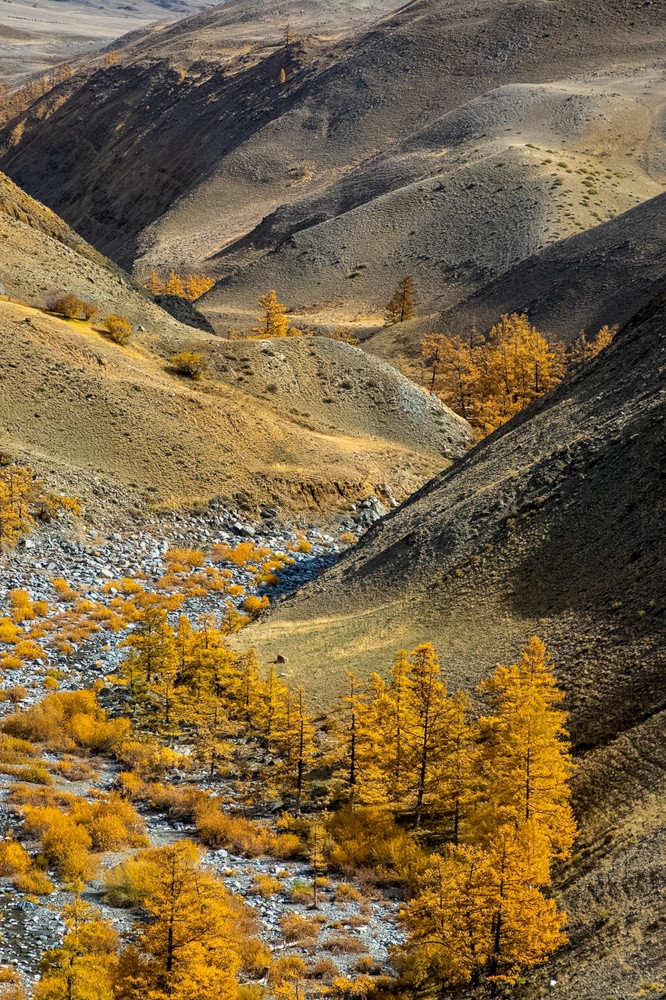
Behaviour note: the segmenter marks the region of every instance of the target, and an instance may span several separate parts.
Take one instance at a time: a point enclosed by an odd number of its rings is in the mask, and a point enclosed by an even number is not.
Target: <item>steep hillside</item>
[[[666,798],[664,636],[664,383],[666,296],[662,295],[633,320],[587,370],[491,437],[371,529],[358,546],[330,570],[242,634],[243,647],[254,645],[265,663],[282,655],[286,671],[326,702],[343,687],[345,666],[366,675],[374,668],[386,673],[397,648],[433,640],[449,682],[471,691],[498,661],[509,662],[529,634],[540,634],[549,645],[567,696],[571,732],[580,763],[575,780],[575,804],[582,828],[574,861],[559,874],[557,890],[569,913],[570,945],[538,980],[558,979],[558,994],[567,1000],[641,995],[645,983],[663,980],[666,968],[663,938],[666,915],[662,890],[666,855]]]
[[[13,301],[0,301],[3,356],[0,419],[2,448],[56,475],[63,487],[84,497],[90,509],[114,504],[129,510],[155,504],[180,505],[217,496],[236,503],[241,496],[251,509],[262,503],[285,508],[334,510],[373,492],[402,499],[450,459],[464,451],[471,437],[466,424],[383,362],[345,344],[321,339],[229,342],[178,322],[157,306],[131,278],[82,241],[62,221],[4,180],[0,182],[0,283]],[[61,320],[43,310],[51,292],[70,291],[97,304],[100,320],[109,313],[127,314],[137,332],[128,348],[120,348],[105,337],[101,323]],[[168,357],[184,349],[200,351],[208,365],[208,375],[199,384],[184,380],[169,370]]]
[[[452,308],[429,316],[418,316],[411,322],[378,330],[363,341],[364,348],[385,358],[394,359],[401,355],[418,357],[423,336],[434,331],[463,335],[475,326],[481,331],[488,330],[503,313],[526,312],[536,326],[548,336],[570,343],[583,330],[593,335],[605,324],[622,325],[656,294],[666,275],[666,195],[660,195],[604,224],[559,242],[526,259]]]
[[[166,28],[128,39],[117,66],[80,72],[3,129],[1,165],[26,189],[45,200],[104,252],[143,271],[155,266],[203,267],[224,279],[204,304],[217,328],[246,322],[260,292],[275,286],[288,305],[322,321],[336,322],[338,306],[350,316],[377,312],[402,273],[415,274],[422,311],[445,310],[541,248],[620,214],[663,191],[664,139],[658,123],[664,100],[662,70],[666,23],[661,6],[590,0],[580,3],[415,0],[391,15],[392,3],[282,3],[279,18],[237,1]],[[284,21],[292,21],[293,40],[284,42]],[[369,29],[358,22],[384,13]]]
[[[456,682],[473,683],[494,661],[507,657],[526,633],[539,632],[552,646],[576,708],[573,730],[578,743],[593,744],[635,719],[636,699],[645,701],[645,711],[660,707],[663,693],[652,657],[661,621],[654,600],[664,552],[657,503],[663,430],[660,388],[664,359],[664,298],[633,323],[582,373],[489,438],[381,522],[337,566],[246,634],[247,643],[257,643],[265,659],[287,653],[292,673],[306,668],[310,683],[332,691],[343,683],[344,667],[352,664],[364,671],[388,668],[397,644],[409,647],[428,639],[437,643],[447,671]]]

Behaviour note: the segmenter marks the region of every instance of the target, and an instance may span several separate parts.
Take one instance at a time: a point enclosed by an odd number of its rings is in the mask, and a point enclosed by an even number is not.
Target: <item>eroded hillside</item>
[[[223,280],[203,304],[216,326],[247,325],[258,294],[274,286],[288,306],[324,326],[355,319],[362,325],[381,325],[381,310],[394,284],[405,272],[415,275],[422,314],[450,308],[526,258],[571,235],[591,229],[662,193],[665,147],[659,123],[664,100],[663,75],[664,17],[656,5],[599,2],[525,5],[418,0],[391,14],[389,5],[326,5],[327,17],[314,29],[318,5],[283,5],[289,29],[232,3],[160,31],[129,39],[115,67],[83,69],[4,127],[2,165],[18,182],[50,204],[104,252],[144,273],[155,267],[207,268]],[[78,125],[85,119],[96,138],[93,148]]]
[[[274,341],[225,341],[178,322],[162,310],[129,277],[86,244],[54,216],[7,184],[0,220],[0,279],[11,300],[0,303],[3,338],[2,447],[62,479],[64,486],[99,506],[112,501],[120,506],[171,505],[242,496],[251,506],[262,503],[280,507],[339,509],[354,500],[378,493],[400,499],[467,447],[471,437],[467,424],[385,364],[346,344],[310,337],[277,345]],[[45,308],[56,291],[66,291],[93,302],[100,313],[91,323],[54,316]],[[184,350],[197,351],[209,369],[201,383],[181,378],[169,366],[169,357]],[[104,333],[102,318],[112,313],[128,316],[135,332],[129,347],[116,346]]]

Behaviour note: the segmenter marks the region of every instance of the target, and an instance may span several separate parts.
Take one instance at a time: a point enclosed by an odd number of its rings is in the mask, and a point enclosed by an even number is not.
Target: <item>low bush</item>
[[[319,979],[329,983],[341,973],[334,961],[329,958],[319,958],[315,963],[311,970],[311,974],[312,978]]]
[[[95,780],[97,776],[95,771],[85,762],[80,760],[72,760],[64,758],[52,767],[54,771],[66,780],[70,782],[89,781]]]
[[[320,932],[320,927],[318,923],[311,918],[294,913],[284,913],[280,919],[280,927],[285,940],[290,943],[297,942],[314,942],[317,938]]]
[[[307,967],[303,959],[295,955],[288,955],[275,960],[271,966],[268,977],[269,983],[274,989],[278,989],[286,984],[306,977],[307,973]]]
[[[270,830],[258,822],[223,813],[214,801],[208,800],[198,805],[195,812],[195,821],[197,832],[203,843],[212,848],[224,848],[234,853],[249,857],[255,857],[270,853],[271,844],[273,837]]]
[[[27,994],[23,985],[21,975],[13,966],[2,966],[0,969],[0,996],[1,1000],[27,1000]]]
[[[290,890],[289,895],[291,902],[298,905],[307,905],[313,902],[314,897],[313,890],[310,884],[301,880],[296,880],[293,884]]]
[[[323,944],[324,949],[334,954],[361,954],[365,953],[367,949],[365,944],[360,938],[350,935],[339,934],[328,937]]]
[[[199,380],[205,371],[205,363],[199,353],[186,351],[175,355],[170,358],[170,363],[176,373],[195,380]]]
[[[403,829],[399,827],[391,816],[382,810],[372,809],[353,809],[346,807],[331,814],[326,828],[332,841],[329,859],[332,865],[345,872],[357,872],[361,870],[376,877],[383,877],[392,872],[408,870],[420,853],[418,847]]]
[[[111,340],[118,345],[124,346],[129,343],[132,335],[132,327],[127,317],[111,314],[105,317],[104,326]]]
[[[12,838],[0,842],[0,877],[11,877],[24,874],[32,867],[32,860],[30,856],[20,843]]]
[[[283,885],[281,881],[267,874],[257,874],[253,880],[253,886],[256,893],[267,899],[276,895],[283,890]]]
[[[158,781],[174,768],[186,769],[190,759],[182,754],[161,745],[157,740],[150,738],[136,740],[124,740],[116,752],[118,759],[132,772],[140,779],[147,781]]]
[[[29,871],[14,878],[14,885],[17,890],[29,895],[48,895],[53,892],[55,887],[52,882],[45,873],[34,867]]]
[[[335,890],[336,901],[341,902],[360,902],[363,897],[362,893],[354,886],[347,884],[339,884]]]
[[[26,834],[40,838],[42,855],[66,882],[79,885],[95,876],[99,866],[93,852],[147,845],[143,823],[129,802],[122,800],[116,792],[109,795],[100,793],[98,800],[93,802],[73,796],[51,794],[43,797],[44,805],[24,805],[24,827]]]
[[[75,319],[90,320],[97,314],[98,310],[93,304],[79,298],[75,295],[71,293],[56,293],[49,300],[47,304],[49,311],[69,319]]]
[[[154,885],[155,881],[154,865],[147,859],[140,855],[122,862],[106,873],[104,880],[104,899],[111,906],[121,908],[136,908],[140,907]]]
[[[75,692],[54,692],[48,695],[40,702],[25,710],[20,710],[8,716],[2,724],[3,731],[12,736],[44,744],[51,749],[69,751],[77,746],[100,752],[117,752],[129,733],[130,724],[127,719],[109,719],[106,712],[101,708],[93,691],[83,690]]]

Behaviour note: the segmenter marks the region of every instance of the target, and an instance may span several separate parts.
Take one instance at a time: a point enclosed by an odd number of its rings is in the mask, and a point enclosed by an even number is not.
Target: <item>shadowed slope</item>
[[[574,807],[582,829],[572,861],[556,873],[555,893],[568,914],[569,945],[529,978],[537,989],[554,978],[562,1000],[606,1000],[610,996],[635,997],[666,976],[664,879],[666,871],[666,692],[664,650],[664,381],[666,296],[662,296],[638,315],[580,376],[560,388],[492,436],[372,528],[353,552],[238,637],[244,648],[254,645],[265,663],[282,654],[288,676],[306,685],[312,702],[328,702],[345,686],[345,666],[365,676],[375,668],[386,674],[397,648],[433,640],[449,684],[471,691],[498,661],[510,663],[531,633],[546,639],[564,690],[578,765],[574,780]]]

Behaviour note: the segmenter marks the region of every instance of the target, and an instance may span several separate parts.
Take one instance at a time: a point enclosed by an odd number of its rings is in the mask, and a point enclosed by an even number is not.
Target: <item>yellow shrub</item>
[[[68,603],[74,603],[80,596],[76,590],[74,590],[64,578],[54,578],[52,581],[52,585],[61,602]]]
[[[28,709],[15,712],[6,718],[2,725],[3,731],[13,736],[45,744],[53,749],[70,750],[76,745],[99,751],[112,752],[123,742],[129,730],[129,722],[125,719],[108,719],[106,713],[98,703],[94,692],[85,690],[74,692],[54,692],[44,697],[42,701]]]
[[[178,374],[197,380],[200,379],[205,370],[205,363],[199,353],[186,351],[175,355],[169,359],[172,366]]]
[[[17,642],[14,651],[16,656],[29,661],[44,660],[48,659],[47,655],[43,648],[33,641],[28,639],[24,639]]]
[[[261,598],[255,595],[251,595],[246,598],[242,604],[243,610],[253,614],[257,614],[269,606],[269,599],[264,594]]]
[[[203,566],[205,558],[203,551],[197,549],[187,548],[178,548],[172,547],[167,552],[165,556],[165,561],[170,565],[175,564],[186,568],[199,567]]]
[[[295,942],[312,941],[316,939],[320,931],[320,927],[318,923],[311,918],[294,913],[284,913],[280,919],[280,924],[283,936],[287,942]]]
[[[91,854],[92,840],[86,829],[60,810],[57,806],[33,807],[27,806],[25,810],[24,828],[27,834],[40,837],[43,855],[65,881],[77,884],[90,880],[97,872],[98,864]]]
[[[86,762],[79,760],[72,760],[65,758],[53,766],[53,770],[70,782],[77,782],[86,780],[95,780],[97,777],[96,773]]]
[[[200,838],[207,846],[227,849],[234,853],[250,857],[254,857],[268,853],[271,845],[271,833],[266,827],[255,821],[223,813],[214,801],[206,801],[198,806],[195,813],[196,828]]]
[[[339,884],[336,888],[335,893],[337,902],[360,902],[363,897],[361,892],[354,886],[346,884]]]
[[[14,886],[20,891],[27,894],[42,895],[48,895],[54,891],[54,885],[45,873],[33,867],[28,872],[18,875],[14,878]]]
[[[0,619],[0,643],[13,645],[17,642],[21,635],[23,635],[23,630],[10,618],[4,617]]]
[[[254,877],[253,884],[255,891],[264,898],[270,898],[282,891],[283,885],[281,881],[267,874],[260,873]]]
[[[155,879],[154,865],[148,860],[140,855],[122,862],[106,873],[104,879],[104,899],[110,905],[116,907],[128,907],[133,908],[141,906],[145,898],[154,887]]]
[[[23,662],[18,656],[7,654],[2,654],[0,657],[0,669],[8,671],[9,670],[16,670],[22,668]]]
[[[0,690],[0,701],[9,701],[15,705],[26,698],[28,693],[27,689],[22,685],[14,685],[12,687]]]
[[[109,335],[111,340],[117,344],[124,346],[130,342],[132,331],[131,325],[127,317],[111,314],[105,317],[104,324],[105,328]]]
[[[137,847],[146,846],[145,825],[131,804],[116,792],[95,802],[91,803],[83,799],[77,800],[70,813],[71,818],[79,825],[83,826],[90,837],[92,849],[96,851],[114,850],[127,846]]]
[[[143,780],[136,774],[130,771],[123,771],[118,774],[115,783],[121,795],[129,800],[140,799],[145,792],[146,786]]]
[[[12,877],[16,875],[24,874],[29,870],[32,865],[32,859],[28,853],[19,842],[12,839],[8,839],[0,842],[0,876],[5,877]]]
[[[145,780],[157,780],[163,777],[170,769],[187,767],[188,760],[186,756],[161,745],[155,740],[147,739],[145,740],[127,740],[122,743],[118,751],[118,757],[129,769]]]

